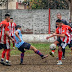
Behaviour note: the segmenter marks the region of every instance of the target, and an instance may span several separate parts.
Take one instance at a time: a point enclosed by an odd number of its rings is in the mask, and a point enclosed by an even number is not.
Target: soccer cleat
[[[24,64],[20,62],[20,65],[22,65]]]
[[[15,47],[12,48],[15,49]]]
[[[66,57],[62,56],[62,59],[65,60],[65,58]]]
[[[3,65],[5,65],[5,62],[1,60],[0,63]]]
[[[62,65],[62,61],[58,61],[57,65]]]
[[[53,57],[54,57],[54,54],[51,52],[48,53]]]
[[[8,62],[6,62],[5,64],[6,66],[10,66],[12,65]]]
[[[57,64],[59,61],[60,60],[57,60]]]
[[[60,58],[57,57],[56,59],[58,60]]]
[[[41,57],[43,59],[48,57],[48,55],[43,55],[45,56]]]

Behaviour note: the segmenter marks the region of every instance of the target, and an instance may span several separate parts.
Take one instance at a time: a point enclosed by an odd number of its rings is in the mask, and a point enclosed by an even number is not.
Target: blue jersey
[[[20,30],[18,29],[19,30],[15,30],[18,31],[18,34],[21,40],[21,41],[20,43],[19,39],[15,34],[14,32],[15,44],[15,45],[18,49],[24,42],[22,39],[22,35]]]

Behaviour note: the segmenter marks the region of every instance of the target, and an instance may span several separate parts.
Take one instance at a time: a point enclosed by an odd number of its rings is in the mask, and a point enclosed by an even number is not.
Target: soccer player
[[[15,30],[16,24],[13,22],[13,18],[10,18],[9,27],[9,33],[12,38],[13,38],[13,37]],[[14,40],[12,43],[13,43],[13,48],[15,49],[14,45],[15,46]]]
[[[67,21],[63,19],[62,20],[62,16],[61,13],[57,13],[57,19],[60,19],[63,23],[64,25],[68,25]],[[59,46],[60,37],[57,37],[57,41],[55,41],[55,44]],[[65,55],[65,49],[62,49],[63,55],[62,54],[62,59],[65,59],[64,53]],[[57,29],[57,24],[56,27]]]
[[[63,19],[62,20],[62,16],[61,13],[57,13],[57,19],[60,19],[63,23],[64,25],[68,25],[67,21]],[[57,37],[57,40],[53,43],[58,46],[61,44],[59,44],[60,40],[60,37]],[[54,54],[55,50],[51,50],[53,51],[49,53],[50,55],[54,57]],[[62,49],[64,55],[65,52],[65,49]],[[65,59],[65,56],[62,56],[62,59]],[[49,39],[49,37],[45,38],[48,39]],[[57,24],[56,27],[57,29]]]
[[[9,35],[9,24],[8,23],[10,19],[10,15],[9,14],[5,14],[5,20],[3,20],[0,24],[0,49],[4,48],[3,52],[2,53],[1,62],[0,63],[4,65],[10,66],[9,62],[10,52],[10,40],[9,40],[10,38],[13,42],[15,40],[10,36]],[[6,62],[4,62],[5,52],[6,54]]]
[[[67,29],[65,24],[64,26],[62,22],[59,18],[56,22],[57,27],[58,26],[55,33],[48,37],[48,39],[54,36],[56,36],[60,37],[60,41],[59,42],[60,44],[58,50],[58,57],[59,61],[58,61],[57,65],[61,65],[62,63],[61,59],[62,57],[62,49],[66,49],[64,48],[68,45],[66,44],[70,44],[71,39],[70,38],[70,31],[68,30]],[[69,29],[71,30],[70,26]]]
[[[72,53],[72,23],[70,18],[69,20],[69,24],[68,24],[71,28],[71,41],[69,47],[70,45],[71,51],[71,55]]]
[[[62,20],[62,16],[61,13],[57,13],[57,19],[60,19],[64,25],[68,25],[67,21],[63,19]],[[61,37],[57,37],[57,40],[53,43],[58,46],[59,46],[60,38]],[[62,59],[65,59],[65,49],[62,49],[63,55],[62,54]],[[48,53],[54,57],[54,54],[55,50],[52,50],[52,52]],[[48,38],[49,37],[45,38],[48,39]],[[57,24],[56,27],[57,29]]]
[[[47,57],[48,57],[48,55],[44,55],[38,50],[33,46],[30,44],[23,41],[21,31],[21,27],[22,26],[18,25],[16,26],[16,30],[14,34],[15,41],[15,45],[18,49],[18,50],[22,52],[21,55],[21,60],[20,64],[23,64],[23,60],[25,49],[30,50],[32,50],[37,54],[43,59]]]

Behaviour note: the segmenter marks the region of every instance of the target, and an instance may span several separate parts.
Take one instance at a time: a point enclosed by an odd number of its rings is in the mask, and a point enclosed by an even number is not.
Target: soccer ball
[[[50,47],[51,50],[55,50],[56,49],[56,45],[55,44],[51,44]]]

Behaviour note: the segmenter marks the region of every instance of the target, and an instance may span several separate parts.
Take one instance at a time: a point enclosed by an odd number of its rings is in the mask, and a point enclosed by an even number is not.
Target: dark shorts
[[[14,38],[14,36],[10,36],[13,38]]]
[[[72,46],[72,39],[69,45],[68,43],[69,48],[71,48]]]
[[[58,36],[57,41],[60,43],[56,45],[59,47],[60,45],[64,50],[65,48],[68,44],[64,42],[60,39],[60,36],[59,38]]]
[[[0,44],[0,49],[7,49],[7,48],[6,44]]]
[[[31,44],[25,42],[17,49],[23,53],[25,52],[24,49],[25,49],[29,50],[31,45]]]
[[[57,42],[58,40],[59,44],[57,44],[57,46],[61,46],[62,41],[61,40],[59,36],[57,39]]]
[[[61,40],[59,36],[57,39],[57,42],[58,40],[59,44],[57,44],[57,46],[61,46],[62,41]],[[72,46],[72,39],[69,45],[68,43],[69,48],[71,48]]]

